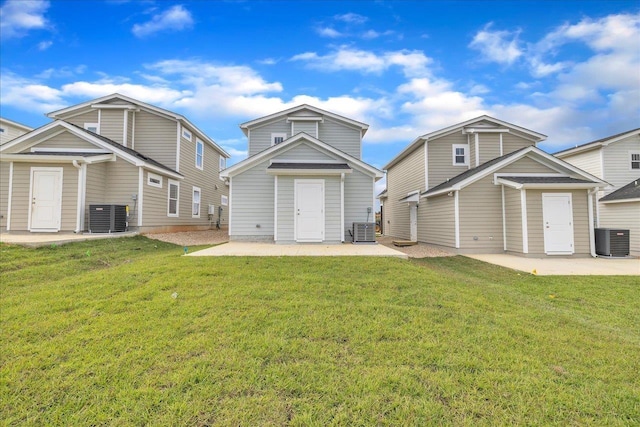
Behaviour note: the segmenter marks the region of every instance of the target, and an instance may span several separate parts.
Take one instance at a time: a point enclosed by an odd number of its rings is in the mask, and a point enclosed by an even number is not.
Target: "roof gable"
[[[635,134],[640,136],[640,128],[636,128],[631,130],[593,141],[570,148],[556,152],[554,155],[561,158],[607,146],[625,139]]]
[[[640,176],[638,178],[632,181],[628,184],[609,194],[599,199],[601,202],[632,201],[640,200]]]

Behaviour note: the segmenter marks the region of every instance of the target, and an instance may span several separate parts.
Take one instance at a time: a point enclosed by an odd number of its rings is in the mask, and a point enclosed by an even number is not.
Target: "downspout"
[[[597,187],[588,191],[588,211],[589,233],[590,255],[595,258],[597,255],[595,251],[595,242],[594,229],[593,206],[593,195],[599,191]]]
[[[76,234],[81,232],[81,220],[80,220],[82,213],[82,165],[79,164],[77,160],[73,160],[72,163],[75,168],[78,169],[78,183],[77,204],[76,223],[76,227],[74,231]]]

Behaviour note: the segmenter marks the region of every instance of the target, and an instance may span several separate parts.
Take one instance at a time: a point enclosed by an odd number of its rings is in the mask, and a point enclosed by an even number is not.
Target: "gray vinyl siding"
[[[614,191],[634,180],[640,178],[640,170],[636,169],[632,171],[631,167],[630,152],[640,152],[640,136],[636,135],[632,135],[624,139],[609,145],[604,148],[604,179],[615,187],[608,192]]]
[[[590,253],[589,236],[588,211],[588,196],[586,190],[560,190],[556,191],[540,190],[527,190],[526,194],[527,204],[528,248],[530,254],[544,254],[544,230],[542,206],[542,193],[572,193],[572,199],[574,234],[574,253],[578,255],[586,255]]]
[[[501,156],[500,151],[500,133],[479,133],[479,140],[480,164],[482,164],[493,159]]]
[[[274,178],[266,175],[266,168],[269,162],[262,162],[254,167],[231,178],[232,193],[231,198],[233,217],[229,234],[232,239],[236,237],[249,236],[272,237],[274,233]]]
[[[278,242],[293,242],[295,239],[295,203],[294,176],[277,176],[278,186],[277,221],[278,231],[277,236]],[[268,176],[264,179],[274,179],[276,178]],[[325,192],[326,195],[326,187]]]
[[[135,150],[149,156],[164,165],[175,170],[176,169],[177,137],[177,130],[178,122],[152,114],[142,110],[135,114]],[[193,159],[186,159],[184,160],[193,162]],[[181,155],[181,168],[183,159]],[[182,138],[182,143],[186,140]],[[193,143],[195,143],[195,134]]]
[[[347,230],[352,230],[352,222],[375,222],[375,212],[373,204],[374,190],[374,178],[356,170],[353,170],[353,173],[345,175],[344,190],[344,211],[345,241],[353,241]],[[367,207],[371,207],[371,213],[367,215]],[[337,191],[339,197],[340,190],[339,185]]]
[[[503,249],[502,199],[500,186],[493,185],[493,176],[491,175],[477,181],[461,190],[459,195],[460,249],[475,251],[481,249],[493,252]]]
[[[282,119],[265,124],[251,129],[249,142],[248,153],[249,157],[254,155],[271,147],[271,133],[285,133],[289,138],[291,135],[291,124],[286,122],[286,118],[282,118]]]
[[[60,149],[62,152],[66,149],[91,149],[93,150],[101,148],[82,139],[74,135],[67,131],[64,132],[38,144],[37,146],[22,150],[22,152],[30,152],[32,148],[47,148]]]
[[[387,212],[386,225],[388,229],[388,235],[401,239],[410,240],[409,215],[409,208],[406,202],[400,202],[399,200],[407,196],[408,193],[414,191],[425,191],[424,156],[424,149],[423,145],[419,145],[414,151],[409,154],[400,162],[390,168],[387,172],[387,185],[388,197],[387,202],[388,208]]]
[[[533,145],[535,144],[531,141],[518,136],[512,133],[503,133],[503,155],[516,151],[522,148]]]
[[[575,166],[599,178],[603,178],[602,167],[601,149],[596,149],[585,152],[565,157],[559,156],[562,160]]]
[[[422,199],[418,208],[418,240],[422,242],[454,248],[455,246],[455,212],[454,197],[450,197],[445,194],[427,199]]]
[[[519,190],[514,189],[504,186],[505,202],[506,232],[506,243],[507,251],[519,253],[522,253],[523,246],[522,237],[522,216],[521,193]]]
[[[336,159],[307,144],[302,143],[285,151],[281,154],[273,158],[274,161],[292,160],[299,161],[332,161]]]
[[[119,158],[114,162],[105,163],[105,169],[106,183],[104,193],[104,204],[130,205],[130,216],[129,223],[131,227],[136,227],[139,208],[137,204],[132,198],[133,195],[138,195],[138,188],[139,168]]]
[[[635,256],[640,256],[640,202],[629,202],[600,204],[600,227],[605,228],[611,228],[628,229],[630,232],[630,246],[631,254]]]
[[[324,121],[318,124],[319,139],[324,142],[358,159],[361,159],[361,129],[347,125],[326,117],[324,117]]]
[[[99,114],[98,110],[93,109],[85,113],[74,116],[73,117],[65,118],[61,115],[61,119],[67,122],[83,128],[86,123],[99,123]]]
[[[132,111],[130,111],[129,113],[128,111],[127,128],[127,147],[129,147],[135,149],[133,145],[134,141],[134,134],[133,132],[134,128],[134,124],[136,113]]]
[[[316,129],[317,123],[314,121],[309,122],[303,121],[296,121],[292,123],[293,135],[303,132],[311,136],[317,138],[317,127]]]
[[[107,174],[107,163],[97,163],[99,164],[87,165],[85,199],[85,218],[84,222],[85,226],[85,230],[89,230],[89,213],[90,205],[95,204],[107,204],[105,195],[106,193],[106,189],[109,185]]]
[[[0,229],[6,230],[6,226],[8,211],[8,197],[9,189],[10,167],[10,162],[0,162]]]
[[[456,133],[428,141],[428,177],[429,189],[469,169],[467,166],[453,166],[452,148],[453,144],[467,144],[467,136],[460,133]],[[469,145],[470,157],[470,165],[474,165],[475,157],[471,157],[475,151],[470,143]]]
[[[100,135],[110,139],[123,145],[124,118],[124,114],[123,110],[117,109],[113,110],[107,109],[102,109],[100,115]]]

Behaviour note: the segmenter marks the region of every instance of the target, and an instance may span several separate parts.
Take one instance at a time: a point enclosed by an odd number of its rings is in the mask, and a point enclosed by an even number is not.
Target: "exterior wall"
[[[601,149],[596,149],[566,157],[558,156],[563,160],[595,176],[602,178],[603,174],[602,169]]]
[[[375,214],[373,202],[374,194],[374,178],[355,170],[350,174],[346,174],[344,184],[344,211],[345,241],[352,241],[349,231],[352,227],[353,222],[375,222]],[[367,207],[371,207],[371,213],[367,214]],[[339,199],[340,189],[338,185],[337,193]]]
[[[443,182],[468,170],[468,166],[453,166],[452,147],[453,144],[467,144],[467,136],[458,132],[444,136],[443,137],[428,141],[428,179],[429,189]],[[475,166],[475,161],[473,145],[469,143],[470,157],[469,159],[471,167]],[[468,138],[473,140],[473,137]]]
[[[631,255],[640,256],[640,202],[634,202],[612,203],[600,203],[600,227],[605,228],[612,228],[629,229],[630,233],[630,247]]]
[[[481,249],[491,252],[502,251],[504,247],[503,238],[502,203],[501,187],[493,184],[493,176],[489,175],[462,189],[459,193],[459,223],[460,249],[474,251]]]
[[[503,133],[503,155],[505,155],[523,148],[528,146],[535,145],[533,141],[520,137],[513,133]]]
[[[640,170],[631,170],[630,152],[640,152],[640,135],[632,135],[622,140],[609,145],[604,148],[603,156],[604,170],[604,175],[603,179],[615,187],[607,192],[609,193],[627,184],[633,180],[640,178]]]
[[[97,163],[99,164],[87,165],[85,195],[85,210],[84,229],[89,231],[89,209],[91,204],[106,204],[106,198],[105,196],[109,181],[107,175],[107,163]]]
[[[231,199],[232,219],[229,232],[231,240],[247,238],[261,238],[269,240],[273,239],[274,231],[273,227],[274,221],[274,179],[266,174],[266,169],[270,162],[265,161],[242,173],[231,178]]]
[[[544,165],[526,156],[500,169],[497,173],[559,173],[555,170],[551,169]]]
[[[0,230],[6,230],[6,226],[8,211],[8,197],[9,189],[10,167],[10,162],[0,162]]]
[[[329,144],[338,149],[358,159],[361,159],[361,129],[344,124],[329,118],[325,116],[323,122],[318,124],[319,134],[318,139]]]
[[[42,142],[33,148],[49,148],[60,149],[62,152],[66,149],[98,149],[99,147],[84,140],[74,135],[67,131],[66,131],[47,140]],[[31,152],[31,147],[21,151],[22,152]]]
[[[387,216],[385,220],[386,234],[393,237],[406,240],[410,239],[409,216],[409,208],[407,204],[398,201],[407,196],[407,193],[414,191],[425,191],[424,154],[424,149],[423,145],[419,145],[414,151],[409,154],[400,162],[391,167],[387,172]],[[431,164],[431,157],[428,162]],[[420,227],[420,218],[418,221]]]
[[[138,204],[132,198],[133,195],[139,196],[138,191],[139,168],[119,158],[114,162],[105,163],[105,183],[104,198],[101,203],[108,204],[128,205],[130,209],[129,227],[137,227]],[[85,226],[88,230],[88,221]],[[85,204],[87,210],[89,204]],[[143,205],[143,210],[147,207]]]
[[[303,161],[331,161],[336,160],[335,158],[318,150],[317,148],[312,147],[305,143],[302,143],[289,149],[273,158],[274,161],[284,161],[288,160]]]
[[[500,151],[500,133],[479,133],[479,144],[480,160],[479,164],[482,164],[488,161],[501,156]]]
[[[505,216],[506,222],[505,226],[506,230],[506,249],[510,252],[522,253],[523,248],[522,235],[522,215],[521,192],[518,190],[504,186],[505,202]]]
[[[455,206],[454,197],[450,197],[446,195],[443,195],[426,199],[422,199],[418,208],[418,241],[454,248],[455,246],[455,214],[454,210]]]
[[[293,129],[291,133],[294,135],[299,133],[304,132],[309,135],[317,138],[317,134],[316,127],[317,125],[315,121],[309,122],[301,121],[292,122],[292,129]]]
[[[74,116],[68,118],[64,118],[64,116],[61,116],[60,119],[80,127],[83,128],[85,123],[99,123],[99,115],[98,110],[92,109],[85,113]],[[74,114],[75,112],[70,113]]]
[[[291,135],[291,124],[287,122],[285,117],[280,119],[251,129],[250,132],[248,146],[249,153],[248,154],[249,157],[254,155],[271,147],[271,133],[285,133],[288,139]]]
[[[388,212],[389,210],[387,205],[388,201],[388,197],[383,197],[385,198],[380,199],[380,203],[381,221],[380,226],[382,235],[386,236],[390,235],[388,231],[387,222],[387,218]]]
[[[0,145],[5,143],[27,133],[27,131],[16,127],[6,122],[0,120],[0,128],[3,130],[0,134]]]
[[[176,161],[177,148],[176,147],[178,122],[158,116],[142,110],[135,114],[135,150],[149,156],[155,160],[168,167],[177,170]],[[120,141],[122,138],[122,129],[120,132]],[[192,143],[195,144],[195,135]],[[120,116],[122,119],[122,113],[120,110]],[[181,143],[185,141],[185,139],[181,139]]]
[[[117,109],[112,110],[110,109],[102,109],[100,113],[100,135],[110,139],[121,144],[124,144],[123,138],[124,124],[124,114],[123,110]]]
[[[132,111],[128,111],[127,116],[127,139],[126,143],[127,147],[129,147],[133,149],[135,149],[134,145],[135,139],[134,132],[135,124],[134,126],[136,113]]]
[[[590,255],[588,211],[588,195],[586,190],[559,190],[555,191],[543,190],[526,190],[528,242],[529,254],[533,254],[544,255],[544,230],[542,206],[542,193],[572,193],[572,199],[573,217],[574,231],[574,253],[577,255]]]
[[[63,168],[63,181],[62,200],[61,223],[61,231],[74,231],[76,227],[77,204],[78,182],[78,170],[70,164],[35,164],[14,162],[11,221],[10,228],[11,231],[27,231],[29,226],[28,221],[31,204],[29,199],[31,184],[31,167],[59,167]]]

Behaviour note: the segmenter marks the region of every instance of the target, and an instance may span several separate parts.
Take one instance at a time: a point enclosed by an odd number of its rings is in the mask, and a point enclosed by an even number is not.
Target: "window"
[[[84,123],[84,129],[94,133],[99,134],[100,132],[100,128],[99,123]]]
[[[4,128],[0,128],[0,133],[4,133],[5,131],[5,129]]]
[[[183,128],[182,131],[182,137],[190,141],[192,140],[192,136],[191,132],[187,129]]]
[[[271,136],[271,146],[276,145],[282,142],[287,138],[287,134],[285,133],[272,133]]]
[[[631,153],[630,154],[631,163],[630,165],[632,170],[640,170],[640,152],[633,152]]]
[[[228,206],[228,196],[224,195],[222,195],[221,198],[221,205],[224,206]]]
[[[196,155],[195,164],[196,168],[200,169],[201,171],[203,168],[203,153],[204,149],[203,142],[198,139],[196,139]]]
[[[162,188],[162,176],[154,174],[149,172],[148,174],[148,178],[147,183],[148,185],[160,188]]]
[[[469,162],[468,155],[468,145],[464,144],[452,144],[453,166],[468,166]]]
[[[225,169],[226,167],[226,158],[221,156],[219,160],[219,171],[221,171]]]
[[[168,216],[179,217],[179,183],[176,181],[168,180]]]
[[[201,196],[201,189],[198,187],[193,187],[192,204],[193,205],[192,210],[192,217],[196,218],[200,218]]]

